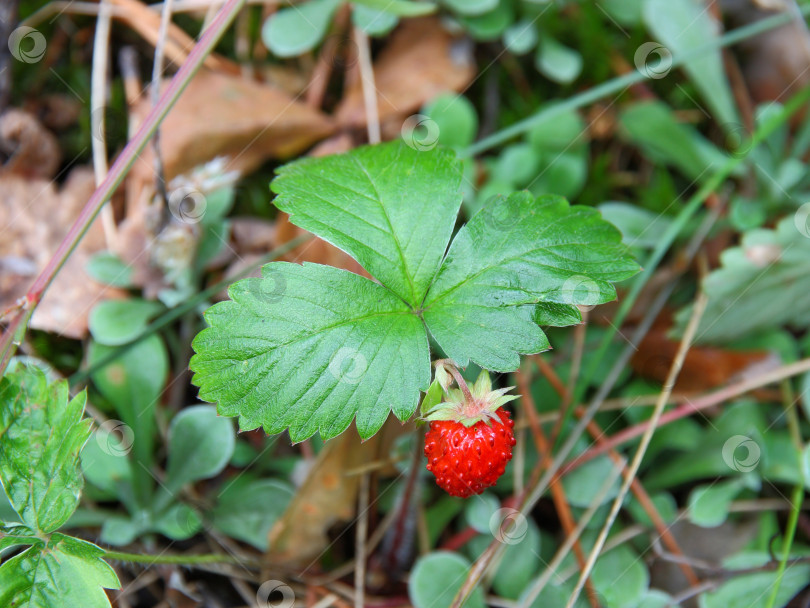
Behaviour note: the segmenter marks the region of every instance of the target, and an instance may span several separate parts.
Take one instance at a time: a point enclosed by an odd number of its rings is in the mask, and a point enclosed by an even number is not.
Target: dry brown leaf
[[[125,10],[121,19],[153,46],[157,44],[160,34],[161,17],[160,13],[150,9],[143,3],[136,0],[112,0],[112,3]],[[164,53],[169,60],[178,66],[184,63],[195,42],[185,31],[175,24],[171,23],[168,28],[167,36],[164,46]],[[209,68],[236,74],[240,73],[239,66],[222,56],[215,54],[209,54],[204,61],[204,65]]]
[[[0,226],[4,226],[0,242],[0,309],[9,308],[29,288],[34,278],[45,265],[95,188],[94,172],[88,168],[79,168],[72,172],[60,191],[49,180],[24,178],[13,175],[0,175]],[[85,267],[92,254],[105,248],[104,236],[100,221],[95,221],[50,287],[32,317],[31,327],[57,333],[69,337],[79,339],[86,335],[88,314],[96,302],[111,297],[122,297],[125,292],[98,284],[87,275]]]
[[[7,158],[0,168],[0,175],[14,174],[32,178],[49,178],[56,174],[61,158],[58,143],[54,135],[42,126],[36,118],[27,112],[17,109],[9,109],[0,116],[0,158]]]
[[[810,61],[810,36],[803,21],[797,20],[742,41],[739,46],[740,64],[751,95],[755,102],[760,103],[788,98],[802,89],[810,82],[810,74],[807,70],[807,66]],[[723,5],[724,15],[737,27],[749,24],[774,15],[779,12],[792,11],[788,2],[756,2],[752,0],[724,0]]]
[[[336,438],[326,442],[310,472],[283,514],[270,531],[269,538],[270,550],[267,557],[274,563],[296,564],[316,558],[329,544],[327,533],[330,527],[338,522],[349,520],[355,514],[360,476],[346,474],[354,469],[386,457],[394,439],[403,433],[407,428],[390,416],[382,430],[369,440],[362,442],[353,426]]]
[[[765,351],[732,351],[716,347],[693,345],[688,352],[675,386],[675,391],[683,393],[702,392],[728,384],[733,378],[741,376],[750,368],[761,364],[768,359],[769,353]],[[679,347],[679,342],[668,337],[670,325],[658,325],[650,330],[639,346],[631,361],[631,365],[638,375],[663,384],[666,379]]]
[[[394,32],[374,63],[374,72],[380,121],[395,123],[398,131],[402,119],[418,110],[423,104],[442,92],[463,90],[475,77],[475,67],[472,55],[472,47],[467,39],[455,37],[443,28],[438,17],[408,19]],[[336,113],[336,118],[342,126],[356,128],[364,126],[366,121],[361,82],[357,79],[349,88]]]
[[[310,262],[338,267],[367,277],[369,276],[358,262],[346,253],[318,237],[314,237],[283,256],[281,260],[298,263]],[[276,224],[277,241],[279,245],[283,244],[301,235],[309,234],[308,232],[296,226],[289,222],[289,216],[285,213],[279,212]]]
[[[162,124],[160,139],[165,178],[169,180],[219,156],[224,156],[230,159],[226,170],[246,174],[269,158],[287,159],[300,153],[335,130],[333,123],[325,114],[309,108],[278,89],[242,78],[225,75],[209,71],[202,71],[192,80]],[[153,157],[150,147],[133,168],[133,178],[154,182]],[[142,118],[148,113],[151,103],[145,98],[134,110],[135,115]]]

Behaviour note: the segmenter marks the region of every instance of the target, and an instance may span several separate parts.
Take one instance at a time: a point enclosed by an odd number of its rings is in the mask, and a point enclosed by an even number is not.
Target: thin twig
[[[515,373],[515,377],[523,408],[527,416],[537,450],[540,456],[539,466],[548,467],[552,461],[551,450],[551,445],[544,435],[542,428],[537,419],[536,406],[533,399],[528,375],[522,369]],[[555,507],[562,527],[565,534],[570,537],[577,528],[564,490],[559,478],[551,481],[549,487]],[[574,556],[581,568],[585,566],[585,555],[578,540],[573,543]],[[594,608],[598,608],[592,594],[588,594]],[[592,589],[591,581],[589,580],[585,583]]]
[[[109,0],[100,0],[98,18],[95,32],[91,78],[91,143],[96,186],[100,185],[108,170],[105,111],[106,100],[110,31],[111,27],[111,13]],[[108,248],[117,241],[117,232],[111,205],[106,205],[101,212],[102,225],[106,243]]]
[[[799,361],[739,382],[714,392],[687,402],[661,415],[658,425],[660,427],[735,398],[758,388],[810,371],[810,357]],[[645,433],[651,421],[646,421],[620,431],[612,435],[601,444],[589,449],[564,466],[562,472],[567,473],[609,450],[628,442]]]
[[[358,518],[356,531],[355,548],[355,565],[354,577],[355,589],[355,608],[364,608],[366,561],[366,543],[368,528],[369,479],[368,473],[361,475],[358,500]]]
[[[629,475],[624,481],[617,496],[614,500],[609,514],[591,551],[585,568],[580,575],[576,586],[567,603],[567,608],[572,608],[576,601],[590,573],[593,568],[626,496],[631,484],[639,469],[644,456],[654,433],[663,410],[668,400],[697,330],[708,300],[705,293],[701,292],[697,299],[690,319],[660,396],[650,419],[648,428],[643,436],[629,468]]]
[[[631,480],[631,490],[641,506],[650,518],[658,534],[669,549],[674,555],[683,556],[683,552],[652,501],[643,485],[638,478],[631,476],[625,460],[616,450],[610,450],[607,455],[615,464],[621,466],[623,478]],[[566,390],[556,372],[549,366],[544,372],[554,388],[564,400]],[[606,440],[604,432],[594,419],[587,424],[587,431],[598,445]],[[687,564],[681,564],[681,568],[689,583],[693,585],[698,583],[698,578],[693,569]],[[582,417],[582,410],[578,408],[575,413],[578,417]],[[660,398],[660,394],[654,396],[656,403]]]
[[[557,571],[560,565],[579,538],[594,515],[598,511],[620,473],[621,467],[615,466],[608,474],[603,484],[592,500],[590,505],[586,511],[581,517],[574,531],[568,535],[555,554],[554,557],[536,581],[532,584],[521,605],[525,608],[531,605],[536,598]]]
[[[160,91],[162,79],[165,49],[169,26],[171,22],[173,0],[165,0],[161,14],[161,20],[155,50],[152,73],[150,93],[151,103],[153,108],[158,104],[160,97]],[[165,174],[160,145],[161,128],[158,124],[152,139],[152,145],[154,157],[154,168],[156,179],[156,192],[160,195],[165,213],[164,217],[168,217],[168,201],[165,178]]]
[[[368,36],[360,27],[354,27],[354,36],[358,49],[358,57],[366,119],[369,143],[374,144],[381,142],[381,137],[377,99],[377,92]]]
[[[75,221],[49,261],[36,279],[26,295],[24,307],[15,314],[0,338],[0,373],[4,372],[24,333],[28,320],[47,289],[89,228],[103,206],[107,202],[133,165],[157,127],[176,101],[244,4],[246,0],[227,0],[223,8],[189,54],[187,61],[183,64],[165,90],[158,105],[152,109],[135,135],[118,157],[104,179],[82,209]]]

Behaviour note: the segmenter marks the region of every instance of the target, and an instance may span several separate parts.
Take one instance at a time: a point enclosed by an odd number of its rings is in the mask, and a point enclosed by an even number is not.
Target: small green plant
[[[238,416],[241,429],[263,428],[272,435],[286,429],[295,443],[318,433],[326,440],[345,431],[354,418],[360,437],[369,438],[379,430],[391,411],[403,422],[415,413],[419,395],[431,383],[431,350],[462,368],[472,362],[487,370],[506,372],[518,369],[521,354],[542,352],[551,346],[540,326],[567,326],[581,321],[578,305],[596,305],[616,298],[612,283],[632,276],[639,269],[621,242],[621,234],[592,208],[572,206],[562,197],[521,192],[493,199],[453,235],[461,199],[461,165],[453,153],[443,149],[417,151],[399,142],[359,148],[345,155],[301,160],[283,167],[272,184],[277,208],[290,214],[291,221],[351,254],[374,279],[369,279],[344,270],[316,264],[271,263],[263,267],[263,277],[239,281],[229,288],[230,300],[213,305],[205,314],[209,326],[195,338],[191,368],[202,399],[217,403],[220,415]]]
[[[0,523],[0,550],[24,546],[28,548],[0,564],[0,605],[36,607],[64,606],[109,607],[109,602],[103,588],[119,588],[120,584],[114,571],[102,558],[106,551],[89,542],[58,532],[76,510],[84,480],[79,465],[80,451],[91,435],[91,421],[82,417],[86,400],[85,391],[69,400],[67,381],[49,383],[44,373],[36,368],[22,367],[6,374],[0,384],[0,480],[19,521]]]

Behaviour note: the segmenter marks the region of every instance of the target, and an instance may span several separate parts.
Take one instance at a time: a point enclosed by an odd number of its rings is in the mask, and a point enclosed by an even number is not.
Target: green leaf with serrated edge
[[[703,281],[703,289],[708,296],[708,303],[701,320],[696,339],[700,342],[727,342],[787,324],[797,328],[810,328],[810,242],[808,226],[799,212],[780,221],[775,229],[755,229],[744,233],[740,247],[727,248],[721,255],[721,267],[710,273]],[[691,307],[679,312],[677,316],[678,326],[684,327],[691,313]]]
[[[353,256],[370,274],[412,306],[420,305],[440,264],[453,229],[460,204],[461,165],[450,151],[438,148],[428,151],[416,151],[400,141],[381,145],[358,148],[347,154],[296,161],[281,168],[270,187],[278,194],[274,202],[277,207],[290,215],[290,221],[324,239]]]
[[[579,310],[576,306],[551,302],[541,302],[536,305],[534,312],[534,322],[541,326],[565,327],[579,324],[583,321]]]
[[[343,432],[355,416],[359,434],[366,439],[378,431],[391,409],[400,420],[407,420],[416,410],[419,390],[426,390],[430,382],[429,346],[422,322],[402,300],[380,285],[350,272],[316,264],[271,263],[263,267],[263,277],[242,280],[229,288],[230,300],[215,304],[205,315],[209,326],[192,341],[196,353],[190,363],[202,399],[217,403],[221,415],[239,416],[240,428],[247,430],[262,426],[272,435],[288,428],[292,441],[300,441],[318,432],[325,440]]]
[[[0,551],[16,546],[25,546],[32,545],[38,547],[43,547],[45,542],[43,538],[38,536],[36,531],[25,525],[14,524],[10,525],[6,524],[0,524]]]
[[[109,608],[110,604],[106,594],[102,588],[120,589],[120,583],[114,570],[102,559],[104,551],[92,543],[54,532],[46,545],[34,546],[0,564],[0,605],[18,608],[52,608],[56,606],[80,606],[84,608]]]
[[[464,368],[471,359],[483,368],[498,371],[517,370],[520,353],[538,353],[550,347],[546,337],[533,320],[535,305],[540,301],[567,304],[596,305],[615,299],[615,289],[610,282],[628,278],[639,270],[621,242],[621,234],[592,208],[570,206],[562,197],[542,196],[536,199],[527,192],[520,192],[491,202],[460,229],[425,300],[424,318],[431,333],[448,356]]]
[[[72,514],[79,500],[83,479],[79,465],[79,453],[90,435],[92,421],[82,419],[86,397],[84,391],[69,401],[67,381],[60,381],[49,384],[43,372],[37,368],[21,367],[0,380],[0,480],[9,499],[24,523],[41,532],[48,533],[58,529]]]

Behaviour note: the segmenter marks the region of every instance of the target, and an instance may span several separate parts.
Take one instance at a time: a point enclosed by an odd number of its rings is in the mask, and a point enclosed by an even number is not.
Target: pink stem
[[[2,355],[0,362],[0,373],[3,373],[16,348],[14,337],[21,329],[21,324],[25,322],[42,298],[44,293],[87,231],[104,204],[108,201],[129,171],[159,125],[226,30],[246,0],[227,0],[194,47],[136,133],[118,157],[102,182],[92,195],[45,267],[36,279],[26,295],[24,309],[17,312],[10,322],[0,341],[0,351]]]

